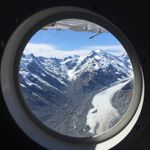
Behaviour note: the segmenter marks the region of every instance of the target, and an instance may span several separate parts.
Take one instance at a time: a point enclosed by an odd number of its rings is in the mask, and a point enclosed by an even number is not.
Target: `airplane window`
[[[109,149],[113,147],[123,140],[131,131],[138,119],[142,109],[144,98],[144,79],[141,66],[136,51],[126,36],[111,22],[105,18],[91,11],[85,9],[74,7],[56,7],[41,11],[26,19],[23,23],[19,25],[10,38],[6,46],[2,57],[0,74],[2,91],[8,110],[16,123],[25,133],[29,137],[47,149],[62,150],[90,150]]]
[[[85,138],[99,136],[113,129],[116,125],[120,123],[128,110],[133,97],[134,85],[134,74],[131,61],[125,48],[113,34],[103,27],[89,21],[71,18],[69,19],[59,20],[48,24],[35,33],[25,47],[20,59],[19,68],[18,80],[23,100],[29,112],[47,128],[59,134],[71,137],[80,138]]]

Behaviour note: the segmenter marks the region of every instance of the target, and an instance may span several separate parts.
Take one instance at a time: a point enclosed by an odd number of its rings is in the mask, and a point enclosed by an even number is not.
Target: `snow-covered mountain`
[[[107,53],[101,50],[100,51],[96,50],[97,51],[91,51],[87,56],[83,57],[81,57],[77,55],[65,57],[64,59],[54,58],[36,57],[32,54],[28,55],[23,55],[21,60],[20,67],[20,74],[25,78],[26,78],[25,74],[32,74],[42,76],[41,78],[50,76],[55,79],[61,84],[64,84],[69,81],[73,80],[77,80],[77,79],[82,77],[83,76],[98,74],[99,78],[101,78],[100,75],[104,74],[108,76],[113,74],[115,80],[123,79],[131,76],[132,70],[131,63],[129,59],[127,54],[125,53],[121,56],[117,57]],[[102,72],[100,73],[102,74],[98,73],[97,72]]]
[[[27,103],[29,107],[36,115],[36,116],[48,126],[58,132],[64,133],[70,135],[80,136],[78,135],[84,132],[84,136],[89,135],[89,133],[86,133],[89,129],[85,127],[83,131],[83,127],[86,123],[86,116],[89,110],[92,106],[91,100],[96,93],[100,90],[110,86],[111,85],[116,82],[119,82],[133,77],[133,73],[130,60],[125,52],[122,56],[114,56],[105,52],[101,50],[95,50],[97,51],[92,51],[86,56],[82,57],[77,55],[71,56],[66,57],[62,59],[58,58],[54,58],[36,57],[32,54],[28,55],[23,54],[20,62],[19,77],[21,90]],[[72,131],[76,129],[76,135]],[[82,122],[78,121],[82,118]],[[53,121],[57,119],[57,123]],[[64,119],[67,117],[68,119]]]

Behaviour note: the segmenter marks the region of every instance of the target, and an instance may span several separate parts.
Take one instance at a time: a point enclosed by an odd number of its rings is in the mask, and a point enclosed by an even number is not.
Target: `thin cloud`
[[[112,54],[118,56],[125,52],[126,51],[122,45],[110,45],[106,46],[108,45],[97,46],[93,45],[95,46],[88,46],[81,48],[83,49],[98,50],[102,50]]]
[[[25,46],[24,54],[31,54],[31,53],[35,55],[36,56],[51,57],[63,58],[67,56],[78,55],[83,56],[87,55],[90,51],[91,50],[72,50],[66,51],[58,49],[59,48],[53,45],[46,44],[42,44],[28,43],[26,47]]]
[[[120,45],[101,46],[88,46],[82,47],[77,50],[70,50],[68,51],[60,50],[57,46],[48,44],[42,44],[32,43],[28,43],[26,47],[25,48],[24,53],[27,54],[31,54],[31,53],[35,55],[35,56],[52,57],[63,58],[67,56],[77,55],[81,56],[85,56],[86,55],[92,50],[103,50],[108,52],[114,55],[120,55],[125,51],[124,48]]]

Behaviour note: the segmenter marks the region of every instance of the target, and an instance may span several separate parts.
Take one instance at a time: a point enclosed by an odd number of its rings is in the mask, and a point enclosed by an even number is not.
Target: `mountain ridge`
[[[87,55],[83,57],[76,55],[66,57],[62,59],[58,58],[53,58],[37,57],[32,54],[30,55],[22,55],[20,63],[19,73],[20,89],[29,108],[43,123],[52,129],[63,134],[67,134],[71,136],[81,136],[81,134],[84,136],[88,136],[92,135],[88,132],[89,128],[86,125],[86,116],[88,112],[92,107],[92,100],[95,94],[96,94],[101,90],[109,87],[114,83],[120,82],[129,78],[133,78],[133,73],[130,62],[129,58],[125,59],[109,54],[101,50],[97,51],[92,51]]]

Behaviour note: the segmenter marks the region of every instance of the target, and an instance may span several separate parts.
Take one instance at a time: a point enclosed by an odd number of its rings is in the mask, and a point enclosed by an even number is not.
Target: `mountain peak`
[[[96,53],[107,53],[103,50],[95,50]]]
[[[63,60],[67,60],[75,58],[79,58],[81,56],[77,55],[72,55],[74,56],[67,56],[64,58],[63,59]]]
[[[89,56],[93,56],[97,54],[97,52],[93,50],[91,50],[91,52],[87,55]]]
[[[120,56],[121,57],[128,57],[128,56],[127,52],[123,52]]]
[[[35,57],[33,53],[32,52],[29,56],[33,57],[34,59]]]
[[[94,57],[96,55],[102,55],[100,56],[107,54],[105,51],[101,50],[91,50],[91,51],[88,55],[88,57]]]

